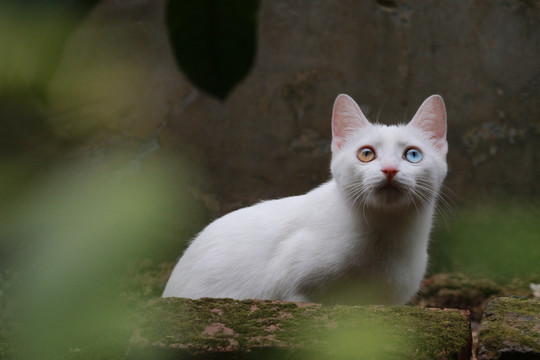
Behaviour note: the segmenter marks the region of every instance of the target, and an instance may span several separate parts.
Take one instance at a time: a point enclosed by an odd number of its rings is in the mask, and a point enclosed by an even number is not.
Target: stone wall
[[[166,1],[117,1],[103,0],[78,27],[67,42],[62,60],[49,88],[54,114],[52,121],[61,135],[72,137],[79,132],[90,133],[102,144],[114,134],[118,143],[127,144],[143,141],[157,130],[162,150],[182,153],[208,175],[206,182],[199,182],[198,192],[211,203],[216,214],[263,199],[301,193],[326,180],[328,176],[331,107],[336,94],[347,93],[356,99],[370,119],[388,123],[402,122],[409,119],[424,98],[433,93],[440,93],[446,101],[449,121],[449,173],[447,184],[451,190],[450,197],[457,201],[503,196],[528,198],[538,195],[539,122],[540,1],[499,0],[494,2],[463,1],[434,3],[422,1],[262,1],[259,7],[257,49],[254,66],[245,79],[222,101],[200,91],[188,81],[176,64],[164,24]],[[78,91],[79,97],[65,96]]]

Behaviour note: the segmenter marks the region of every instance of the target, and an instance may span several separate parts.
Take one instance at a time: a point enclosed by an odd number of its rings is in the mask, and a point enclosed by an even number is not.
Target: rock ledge
[[[168,298],[155,300],[146,308],[141,326],[132,338],[128,354],[128,359],[140,359],[158,355],[174,358],[188,357],[193,358],[294,358],[343,358],[358,354],[376,358],[425,359],[470,359],[470,333],[469,312],[457,310],[425,309],[407,306],[339,306],[327,307],[316,304],[252,300],[238,301],[230,299],[207,299],[195,300]]]

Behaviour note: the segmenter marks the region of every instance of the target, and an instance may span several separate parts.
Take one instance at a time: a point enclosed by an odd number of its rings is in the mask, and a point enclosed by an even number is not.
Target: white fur
[[[163,293],[164,297],[185,297],[189,298],[216,297],[271,299],[294,301],[320,301],[324,302],[402,304],[408,301],[417,291],[426,269],[428,240],[437,196],[446,172],[446,115],[442,99],[435,95],[427,99],[408,125],[390,126],[369,124],[352,98],[341,94],[336,100],[332,122],[333,137],[331,170],[333,179],[304,195],[263,202],[225,215],[207,226],[193,241],[175,267]],[[366,145],[373,147],[377,155],[374,161],[363,163],[356,158],[358,149]],[[403,158],[404,151],[412,145],[422,150],[423,158],[419,163],[411,163]],[[389,182],[382,170],[386,166],[399,170],[392,180],[392,188],[380,188]]]

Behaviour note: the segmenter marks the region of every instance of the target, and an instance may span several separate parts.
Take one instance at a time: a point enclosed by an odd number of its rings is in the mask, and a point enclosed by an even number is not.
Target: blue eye
[[[417,163],[421,161],[423,157],[423,156],[420,150],[416,148],[410,148],[405,151],[404,158],[408,161],[412,163]]]

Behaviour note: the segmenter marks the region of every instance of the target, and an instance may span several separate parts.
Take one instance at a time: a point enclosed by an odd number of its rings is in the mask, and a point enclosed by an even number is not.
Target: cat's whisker
[[[452,209],[448,203],[444,198],[439,196],[436,205],[436,210],[442,219],[444,223],[448,228],[449,225],[449,219],[454,216],[454,213]]]
[[[455,204],[450,195],[454,194],[452,190],[448,187],[442,183],[438,198],[442,201],[447,209],[450,213],[452,215],[453,215],[453,211],[452,210],[455,206]]]
[[[365,187],[360,184],[351,187],[352,191],[348,193],[350,194],[348,201],[350,203],[349,210],[349,216],[352,216],[353,212],[358,210],[355,203],[359,200],[358,208],[362,208],[362,212],[365,220],[367,221],[365,210],[366,206],[365,195],[369,190]]]
[[[356,183],[345,187],[346,199],[349,206],[349,216],[353,217],[353,212],[358,212],[356,211],[361,210],[364,219],[368,224],[368,219],[366,213],[366,209],[367,205],[366,196],[371,190],[367,187],[359,183]]]
[[[430,193],[430,196],[435,197],[435,209],[440,215],[446,225],[448,225],[448,218],[453,216],[452,206],[454,205],[452,199],[444,191],[452,192],[449,188],[444,185],[441,185],[441,189],[437,190],[428,180],[418,179],[418,187]]]
[[[431,204],[433,197],[432,195],[431,197],[431,188],[424,186],[418,186],[419,189],[411,188],[411,192],[414,196],[414,198],[418,200],[420,203],[422,207],[427,207]],[[418,191],[421,190],[423,191]]]
[[[443,184],[439,190],[435,189],[432,184],[426,181],[420,180],[419,184],[425,188],[429,188],[432,196],[436,197],[438,209],[443,210],[443,207],[451,211],[452,205],[453,207],[453,202],[450,196],[446,195],[445,191],[452,192],[450,189]]]
[[[364,219],[367,225],[368,223],[369,225],[369,223],[366,213],[366,209],[367,203],[364,199],[362,202],[362,212]]]
[[[352,185],[345,188],[347,197],[346,196],[346,201],[350,204],[349,209],[349,216],[351,217],[355,207],[356,202],[361,198],[363,194],[366,190],[360,185],[362,184],[352,184]]]
[[[407,195],[409,199],[410,199],[414,206],[416,210],[418,216],[419,213],[419,210],[415,200],[415,197],[409,192],[408,191]]]
[[[411,195],[414,204],[417,210],[417,214],[419,211],[418,205],[415,200],[417,200],[422,208],[425,208],[429,203],[429,199],[425,197],[422,193],[416,191],[412,191],[412,195]]]

